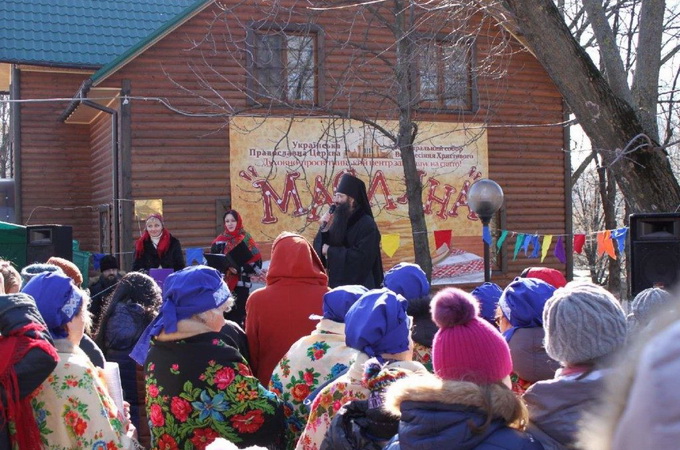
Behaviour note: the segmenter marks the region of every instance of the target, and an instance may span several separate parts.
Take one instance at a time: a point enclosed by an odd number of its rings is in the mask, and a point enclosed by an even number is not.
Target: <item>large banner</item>
[[[386,270],[398,262],[414,260],[412,232],[409,220],[403,169],[400,152],[381,130],[396,134],[398,121],[384,121],[372,127],[357,121],[332,118],[286,118],[239,116],[230,120],[230,171],[232,207],[242,214],[245,227],[264,248],[264,255],[268,258],[268,246],[281,231],[295,231],[312,241],[319,227],[318,221],[332,203],[332,196],[342,174],[349,172],[362,179],[366,184],[374,215],[383,238],[383,265]],[[423,202],[434,266],[433,285],[483,281],[483,245],[481,237],[481,223],[467,205],[467,193],[470,185],[477,179],[487,176],[488,156],[486,131],[482,124],[420,122],[414,148],[417,168],[423,185]]]

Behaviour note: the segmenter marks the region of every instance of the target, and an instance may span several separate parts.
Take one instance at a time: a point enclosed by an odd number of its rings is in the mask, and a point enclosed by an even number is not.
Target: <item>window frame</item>
[[[324,103],[324,68],[322,63],[324,51],[324,31],[320,26],[312,24],[297,25],[293,24],[282,25],[265,21],[254,21],[247,24],[246,42],[248,51],[246,53],[246,87],[248,95],[247,100],[248,105],[256,105],[264,103],[278,102],[284,104],[291,104],[307,106],[316,106]],[[287,82],[282,90],[284,98],[275,98],[270,94],[263,94],[262,89],[258,84],[255,52],[257,48],[257,34],[271,34],[309,36],[314,38],[314,60],[313,75],[314,83],[312,100],[292,100],[288,99],[289,88],[288,83],[287,58],[281,61],[282,78]],[[287,57],[287,47],[283,57]]]
[[[421,82],[420,61],[415,61],[413,78],[416,82],[416,90],[419,98],[418,107],[419,111],[445,112],[474,113],[479,109],[477,84],[475,73],[477,65],[477,61],[476,40],[472,37],[461,37],[446,35],[447,36],[419,34],[416,39],[416,46],[418,49],[422,48],[421,42],[428,44],[435,40],[438,43],[449,43],[454,45],[465,46],[467,51],[467,78],[468,92],[465,106],[447,106],[444,96],[445,86],[442,82],[444,78],[444,66],[441,58],[437,58],[437,101],[430,101],[420,98],[421,92]]]

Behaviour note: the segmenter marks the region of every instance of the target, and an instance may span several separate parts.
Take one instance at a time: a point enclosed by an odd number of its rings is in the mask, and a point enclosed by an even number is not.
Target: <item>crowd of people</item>
[[[680,309],[674,296],[659,287],[642,291],[631,301],[627,316],[618,300],[603,288],[589,282],[568,282],[557,269],[527,268],[505,287],[487,282],[467,291],[451,287],[432,292],[425,272],[414,263],[400,263],[383,273],[380,255],[373,247],[376,237],[363,183],[343,177],[336,193],[339,217],[323,216],[323,226],[313,243],[295,233],[284,232],[274,240],[264,286],[250,293],[249,276],[263,268],[260,252],[235,210],[224,214],[224,232],[214,240],[212,252],[227,255],[240,245],[245,250],[235,271],[186,264],[176,251],[180,242],[165,229],[162,217],[153,214],[137,246],[136,270],[123,275],[115,258],[103,258],[100,278],[87,290],[77,266],[61,257],[17,270],[8,262],[0,260],[0,447],[13,449],[66,448],[148,448],[159,449],[206,448],[337,449],[609,449],[674,448],[678,439],[674,382],[680,360]],[[172,268],[161,289],[149,272],[152,268]]]

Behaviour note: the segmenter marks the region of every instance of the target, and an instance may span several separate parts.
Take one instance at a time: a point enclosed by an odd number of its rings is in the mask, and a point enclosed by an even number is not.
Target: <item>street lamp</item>
[[[484,241],[484,281],[488,283],[491,279],[490,256],[490,248],[489,244],[490,238],[490,233],[488,229],[489,222],[495,213],[499,210],[503,203],[504,195],[500,186],[495,182],[489,179],[482,179],[475,182],[470,188],[467,196],[469,208],[481,219],[483,225]]]

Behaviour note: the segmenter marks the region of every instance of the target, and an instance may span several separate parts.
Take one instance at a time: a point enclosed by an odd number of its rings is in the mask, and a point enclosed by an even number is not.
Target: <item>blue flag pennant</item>
[[[491,245],[492,243],[492,237],[488,226],[484,224],[483,229],[483,240],[486,244]]]

